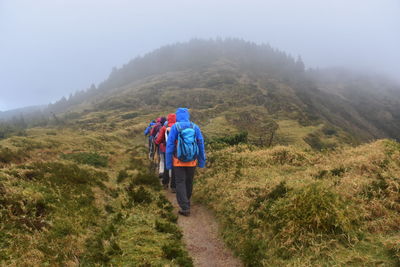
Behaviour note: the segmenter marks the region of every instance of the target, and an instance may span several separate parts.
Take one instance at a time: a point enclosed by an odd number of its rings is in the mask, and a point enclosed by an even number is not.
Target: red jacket
[[[156,123],[152,128],[150,132],[150,136],[154,136],[154,131],[158,124],[159,126],[161,119],[161,117],[160,117],[156,119]]]
[[[157,138],[155,141],[156,144],[159,145],[160,152],[166,153],[166,145],[165,134],[167,127],[165,126],[163,126],[160,130],[158,134]],[[172,114],[168,114],[167,121],[168,119],[168,127],[171,127],[176,121],[176,114],[174,113],[170,113]]]

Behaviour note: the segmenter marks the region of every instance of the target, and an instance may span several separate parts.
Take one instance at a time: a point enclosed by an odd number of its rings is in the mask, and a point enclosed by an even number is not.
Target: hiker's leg
[[[175,176],[176,182],[176,193],[177,201],[182,211],[189,211],[190,207],[189,206],[189,201],[187,197],[186,188],[186,174],[185,167],[174,167]]]
[[[149,158],[151,161],[152,157],[152,151],[153,149],[152,144],[152,140],[150,136],[149,139]]]
[[[185,167],[186,171],[186,190],[187,198],[189,202],[189,206],[190,204],[190,200],[192,195],[193,185],[193,181],[195,170],[196,167]]]
[[[165,167],[164,163],[165,159],[165,153],[161,152],[159,154],[160,158],[159,167],[159,174],[160,178],[163,177]]]
[[[165,160],[165,153],[163,154],[164,162],[164,166],[163,175],[162,184],[168,186],[170,179],[169,175],[169,171],[166,169]]]
[[[173,189],[176,189],[176,185],[175,174],[174,167],[171,171],[170,169],[169,172],[171,182],[171,186],[169,186]]]
[[[150,153],[150,159],[153,160],[154,160],[155,152],[155,145],[153,141],[153,139],[151,136],[150,141],[150,146],[151,144]]]

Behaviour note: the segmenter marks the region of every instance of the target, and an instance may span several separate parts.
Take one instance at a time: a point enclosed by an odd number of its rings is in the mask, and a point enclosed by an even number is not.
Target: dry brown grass
[[[209,168],[201,172],[197,184],[196,198],[211,207],[219,215],[224,228],[224,235],[227,241],[242,257],[250,266],[280,264],[297,266],[340,265],[367,265],[379,262],[386,266],[392,266],[396,261],[396,246],[392,249],[394,254],[382,245],[398,236],[400,217],[399,207],[400,201],[400,179],[399,144],[389,140],[381,140],[353,148],[349,147],[326,152],[316,152],[293,146],[279,146],[268,149],[261,149],[245,145],[240,145],[209,153]]]

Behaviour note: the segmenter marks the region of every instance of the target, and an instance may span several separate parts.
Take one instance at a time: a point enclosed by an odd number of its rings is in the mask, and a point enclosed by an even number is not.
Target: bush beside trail
[[[172,211],[171,205],[161,193],[158,178],[148,172],[141,150],[122,135],[111,133],[106,136],[96,132],[78,133],[66,129],[58,130],[56,135],[47,135],[48,129],[30,129],[25,137],[11,137],[0,142],[0,266],[40,266],[44,265],[55,266],[73,265],[94,266],[124,266],[128,265],[143,266],[192,266],[192,262],[180,238],[182,235],[176,225],[177,217]]]
[[[210,168],[200,173],[196,186],[195,197],[215,211],[221,223],[225,240],[243,260],[247,266],[258,266],[339,265],[371,265],[382,264],[394,267],[398,262],[398,249],[393,240],[398,240],[400,231],[400,181],[400,145],[394,141],[382,140],[354,148],[344,148],[326,152],[307,151],[293,146],[264,149],[246,145],[238,145],[209,152]]]

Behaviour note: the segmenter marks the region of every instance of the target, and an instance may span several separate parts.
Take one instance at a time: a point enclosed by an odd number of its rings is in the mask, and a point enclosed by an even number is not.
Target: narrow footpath
[[[204,207],[198,204],[194,203],[191,208],[191,215],[188,217],[179,216],[178,224],[183,233],[183,240],[187,247],[188,251],[194,262],[194,267],[242,267],[243,265],[226,246],[218,234],[218,225],[215,218],[210,211],[209,211]],[[168,191],[166,195],[170,202],[174,205],[176,212],[178,211],[178,206],[175,194]]]

